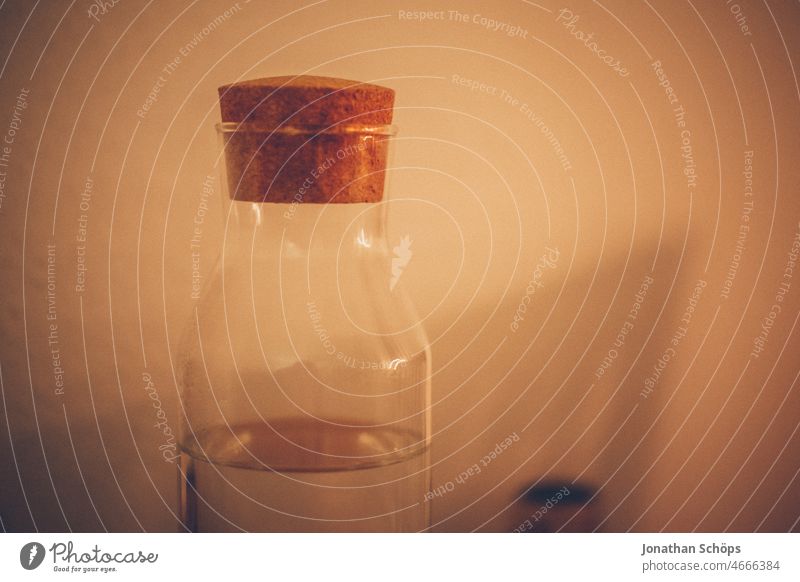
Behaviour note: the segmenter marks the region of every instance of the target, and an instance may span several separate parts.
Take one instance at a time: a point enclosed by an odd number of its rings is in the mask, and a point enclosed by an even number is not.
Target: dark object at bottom
[[[579,532],[596,532],[599,525],[596,513],[597,490],[589,485],[564,481],[541,481],[525,489],[522,496],[523,518],[514,532],[522,533]]]

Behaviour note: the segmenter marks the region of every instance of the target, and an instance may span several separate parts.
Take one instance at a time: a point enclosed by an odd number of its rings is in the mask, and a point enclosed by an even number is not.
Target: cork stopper
[[[287,76],[244,81],[219,87],[220,104],[230,196],[238,201],[284,203],[338,203],[377,202],[382,200],[389,141],[388,125],[392,122],[394,91],[385,87],[342,79],[310,76],[291,77]]]

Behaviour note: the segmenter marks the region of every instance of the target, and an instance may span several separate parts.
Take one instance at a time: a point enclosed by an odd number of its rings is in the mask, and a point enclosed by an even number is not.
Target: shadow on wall
[[[462,337],[462,342],[433,342],[434,370],[432,524],[435,531],[547,531],[561,528],[565,531],[621,531],[642,516],[653,492],[662,489],[648,470],[660,432],[653,431],[653,419],[659,411],[657,390],[646,393],[647,374],[670,339],[671,329],[689,281],[674,280],[676,254],[662,246],[658,271],[652,271],[652,252],[590,265],[565,257],[551,267],[540,268],[544,262],[531,263],[527,278],[541,281],[518,323],[520,300],[530,287],[516,285],[508,300],[487,320],[496,305],[486,303],[460,315],[448,337]],[[526,522],[539,511],[542,518],[551,496],[564,503],[545,520]],[[430,324],[430,338],[453,321],[444,317]],[[657,385],[668,385],[676,369],[662,369]],[[640,522],[639,529],[654,527]]]

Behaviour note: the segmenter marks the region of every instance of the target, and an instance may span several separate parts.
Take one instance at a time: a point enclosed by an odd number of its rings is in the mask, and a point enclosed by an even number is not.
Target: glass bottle
[[[217,125],[228,177],[222,179],[225,224],[220,254],[182,338],[179,367],[182,421],[180,483],[181,518],[188,531],[421,531],[428,526],[430,399],[430,352],[426,336],[397,276],[396,258],[386,241],[385,168],[395,128],[389,125],[370,125],[353,118],[352,95],[339,95],[343,81],[315,78],[261,79],[258,94],[279,95],[273,88],[283,82],[294,89],[308,82],[334,92],[329,111],[350,98],[341,121],[331,114],[325,126],[308,117],[279,124],[249,117]],[[281,111],[281,122],[298,109],[295,89],[290,112]]]

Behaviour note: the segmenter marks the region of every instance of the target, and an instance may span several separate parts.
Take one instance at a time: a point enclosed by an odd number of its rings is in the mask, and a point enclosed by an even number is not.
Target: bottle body
[[[241,202],[226,198],[224,234],[219,258],[182,337],[179,366],[182,417],[180,492],[182,521],[188,531],[420,531],[428,526],[428,510],[424,498],[429,486],[430,394],[430,349],[410,301],[392,278],[392,254],[385,240],[386,205],[381,203],[311,204]]]

